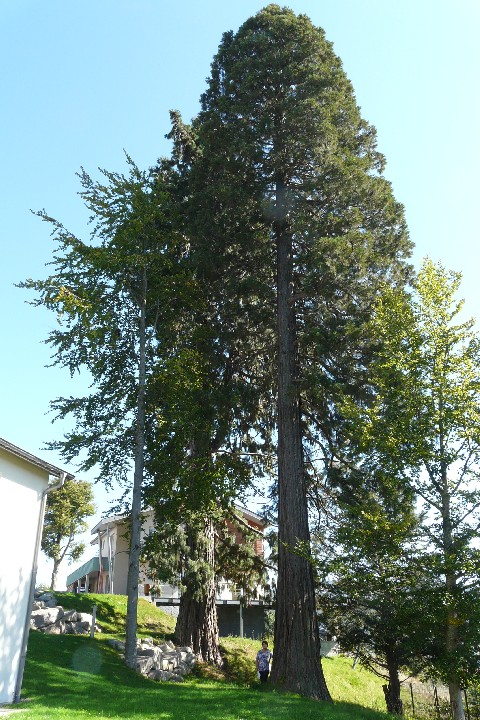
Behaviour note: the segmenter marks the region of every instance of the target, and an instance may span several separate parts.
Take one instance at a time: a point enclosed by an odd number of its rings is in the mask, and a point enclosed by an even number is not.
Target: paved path
[[[4,708],[0,707],[0,718],[8,716],[11,716],[20,712],[26,708],[17,709],[15,708]]]

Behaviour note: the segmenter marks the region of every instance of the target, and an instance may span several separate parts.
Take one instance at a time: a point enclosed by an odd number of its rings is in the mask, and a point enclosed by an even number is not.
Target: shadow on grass
[[[329,705],[278,692],[272,687],[241,688],[237,685],[192,679],[183,684],[155,683],[127,669],[116,653],[101,641],[75,636],[47,636],[33,631],[30,636],[26,669],[22,696],[32,699],[28,706],[28,720],[48,718],[54,720],[73,720],[77,718],[131,718],[137,720],[182,720],[269,720],[273,717],[283,720],[311,720],[321,718],[325,720],[379,720],[388,716],[358,706],[346,704]]]

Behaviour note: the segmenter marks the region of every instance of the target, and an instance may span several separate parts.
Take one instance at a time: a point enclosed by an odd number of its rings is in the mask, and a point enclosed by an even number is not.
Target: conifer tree
[[[196,154],[181,157],[189,166],[185,211],[193,248],[224,301],[221,310],[255,339],[257,360],[255,366],[268,390],[264,407],[267,417],[274,402],[278,435],[278,499],[279,561],[275,631],[275,660],[271,678],[285,688],[317,698],[330,699],[319,664],[319,644],[312,565],[305,553],[296,553],[296,546],[310,547],[307,505],[304,444],[331,440],[334,402],[338,386],[358,385],[364,368],[362,330],[381,278],[402,283],[408,273],[404,261],[410,250],[401,206],[393,199],[390,186],[382,175],[384,160],[376,149],[374,129],[361,119],[351,86],[322,30],[314,27],[308,18],[271,4],[242,25],[237,33],[226,32],[214,61],[199,116],[193,123],[197,146]]]
[[[126,501],[123,508],[131,517],[125,662],[131,667],[136,666],[136,639],[142,498],[142,492],[146,471],[146,425],[154,416],[147,417],[147,383],[160,360],[157,324],[162,324],[165,336],[176,313],[176,304],[182,296],[184,278],[179,264],[181,238],[172,234],[171,206],[165,178],[158,173],[143,172],[127,157],[129,172],[127,176],[103,170],[104,181],[94,181],[83,169],[80,175],[83,200],[90,211],[93,228],[89,243],[77,238],[60,223],[42,211],[38,215],[53,226],[53,234],[57,243],[53,253],[54,272],[44,280],[27,280],[19,285],[36,291],[37,297],[31,304],[44,306],[57,314],[58,325],[45,339],[52,349],[53,364],[67,368],[71,375],[86,370],[92,380],[90,393],[83,397],[59,397],[50,403],[58,418],[73,417],[75,425],[63,438],[50,444],[69,462],[77,460],[82,470],[97,469],[97,479],[110,486],[116,482],[132,490],[131,502]],[[133,465],[133,484],[129,477]]]
[[[169,168],[172,194],[176,199],[180,224],[178,228],[188,239],[185,257],[188,274],[189,298],[187,304],[179,304],[175,325],[175,335],[170,337],[163,370],[157,373],[153,388],[156,411],[162,418],[153,435],[150,469],[154,479],[147,491],[148,502],[154,507],[159,527],[167,523],[174,528],[181,518],[184,522],[185,542],[190,551],[189,571],[182,575],[183,591],[175,635],[180,644],[192,645],[200,659],[220,665],[215,598],[216,521],[224,517],[232,503],[263,469],[262,458],[268,448],[271,429],[270,404],[263,372],[259,365],[259,343],[266,348],[272,341],[267,327],[264,337],[253,334],[263,322],[260,298],[262,290],[257,287],[253,301],[250,295],[257,283],[246,273],[242,263],[225,255],[218,264],[212,262],[210,249],[195,240],[195,229],[189,201],[192,167],[198,159],[199,147],[195,129],[184,124],[177,113],[172,112],[172,160]],[[238,302],[244,302],[243,312],[238,314]],[[258,318],[255,327],[251,321],[252,313]],[[229,273],[223,271],[230,262]]]
[[[203,284],[195,283],[197,304],[188,307],[187,318],[178,318],[177,336],[152,386],[155,410],[161,419],[149,441],[151,446],[149,468],[153,480],[146,489],[146,500],[154,509],[157,528],[169,528],[174,537],[181,522],[181,539],[178,550],[182,562],[169,564],[166,577],[179,577],[182,594],[175,634],[178,644],[191,646],[201,660],[221,665],[222,661],[219,653],[215,582],[217,559],[217,526],[238,494],[249,484],[256,467],[247,452],[256,446],[248,423],[257,404],[249,386],[247,394],[234,354],[213,317],[209,323],[198,322],[198,313],[214,312],[205,301]],[[159,566],[159,553],[150,554],[150,564]],[[152,546],[152,539],[147,539],[146,547]]]

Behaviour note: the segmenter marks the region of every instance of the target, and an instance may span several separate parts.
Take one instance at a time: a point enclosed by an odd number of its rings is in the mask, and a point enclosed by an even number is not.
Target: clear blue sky
[[[236,28],[267,3],[250,0],[84,0],[80,3],[57,0],[0,0],[1,123],[0,142],[1,173],[0,182],[2,257],[0,264],[1,339],[0,360],[1,389],[0,436],[62,467],[61,459],[42,449],[43,443],[62,435],[62,423],[51,425],[48,401],[57,396],[82,392],[83,380],[46,367],[50,356],[42,341],[56,322],[52,315],[24,304],[29,295],[13,285],[22,279],[43,277],[53,248],[48,229],[29,210],[44,208],[85,239],[87,214],[78,198],[79,182],[75,174],[82,165],[92,175],[98,167],[123,171],[125,150],[144,168],[169,151],[164,136],[169,128],[168,110],[177,108],[188,121],[196,114],[211,61],[224,31]],[[468,314],[480,317],[480,300],[477,292],[480,143],[479,139],[480,103],[480,3],[476,0],[291,0],[289,7],[323,27],[352,82],[364,117],[377,128],[379,148],[387,158],[386,174],[398,199],[403,203],[415,249],[414,264],[427,255],[464,274],[462,289]],[[105,492],[96,491],[99,512],[106,507]]]

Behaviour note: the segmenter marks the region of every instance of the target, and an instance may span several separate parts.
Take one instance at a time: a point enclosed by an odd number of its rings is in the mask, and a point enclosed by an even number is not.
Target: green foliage
[[[459,316],[463,303],[455,300],[461,277],[427,260],[420,270],[413,297],[387,287],[371,323],[372,333],[378,340],[379,352],[371,368],[372,401],[363,405],[345,403],[344,410],[351,423],[351,432],[372,467],[380,467],[416,495],[422,511],[422,535],[428,552],[422,557],[423,570],[430,578],[429,603],[425,603],[423,620],[430,623],[431,644],[426,646],[432,673],[438,673],[448,682],[468,684],[478,668],[477,648],[480,640],[475,631],[479,598],[479,553],[475,543],[480,521],[480,494],[478,488],[480,449],[480,346],[478,334],[473,331],[473,320],[460,321]]]
[[[148,562],[149,572],[156,581],[167,582],[179,587],[180,591],[184,593],[187,589],[192,597],[199,602],[203,599],[205,588],[214,576],[214,566],[208,560],[209,540],[206,536],[202,514],[188,512],[183,519],[185,523],[164,522],[145,538],[142,550],[144,559]]]
[[[292,534],[308,544],[308,521],[303,482],[308,472],[303,465],[302,444],[309,460],[320,444],[325,455],[344,440],[337,410],[342,395],[365,396],[365,369],[371,347],[366,321],[382,280],[401,284],[410,273],[404,261],[410,250],[402,209],[382,174],[385,161],[376,148],[375,130],[361,118],[351,86],[322,30],[287,9],[271,4],[242,25],[237,34],[226,32],[214,61],[199,116],[189,128],[172,112],[173,162],[161,161],[154,171],[143,173],[130,159],[128,176],[104,171],[100,183],[81,170],[82,197],[92,214],[93,230],[90,244],[81,242],[43,212],[40,216],[51,224],[58,244],[53,261],[55,272],[44,281],[29,280],[21,285],[37,292],[35,303],[57,311],[61,327],[48,336],[55,363],[74,373],[85,368],[92,377],[92,392],[86,398],[61,397],[51,403],[58,417],[73,416],[76,428],[53,445],[69,461],[79,456],[84,470],[98,465],[100,480],[126,482],[133,456],[136,462],[135,483],[139,495],[144,461],[149,480],[142,499],[155,509],[157,524],[172,528],[180,517],[187,519],[186,537],[177,550],[195,547],[186,576],[195,592],[212,577],[211,548],[201,535],[202,523],[215,505],[225,510],[254,477],[272,469],[269,458],[277,420],[292,416],[287,405],[295,405],[295,432],[289,435],[279,426],[281,463],[294,455],[298,461],[283,485],[295,494],[296,508],[281,507],[280,517],[300,518]],[[301,587],[298,596],[310,598],[309,622],[314,621],[312,579],[308,564],[304,563],[308,593]],[[276,349],[289,336],[285,354],[290,376],[281,378]],[[246,554],[235,559],[242,575],[252,564]],[[287,545],[282,534],[292,523],[280,520],[280,554]],[[289,243],[284,269],[274,252]],[[278,311],[279,286],[287,288],[283,311]],[[132,549],[140,547],[132,531]],[[301,656],[314,658],[317,648]]]
[[[59,489],[48,494],[46,507],[41,547],[46,556],[54,561],[54,569],[52,577],[52,588],[54,588],[58,567],[64,559],[68,558],[70,563],[79,559],[85,548],[84,544],[75,541],[76,536],[88,529],[86,518],[94,514],[93,491],[90,482],[66,479],[64,485]]]
[[[322,610],[322,620],[336,637],[342,650],[353,654],[363,665],[388,682],[397,681],[399,671],[420,670],[427,662],[425,657],[428,626],[424,612],[426,594],[432,590],[430,578],[424,573],[418,553],[418,529],[410,498],[399,492],[394,502],[391,492],[387,494],[387,502],[377,494],[359,491],[351,504],[344,506],[339,514],[331,539],[336,545],[336,554],[319,561],[319,603]]]
[[[127,155],[129,171],[127,176],[103,170],[102,175],[106,182],[94,181],[83,169],[80,175],[82,190],[80,194],[91,213],[93,228],[89,244],[77,239],[58,222],[41,212],[40,217],[53,225],[57,246],[53,255],[54,274],[44,280],[28,280],[20,285],[38,293],[33,305],[42,305],[58,313],[59,328],[51,332],[46,341],[53,348],[53,364],[68,368],[71,374],[84,370],[91,376],[90,393],[85,397],[58,398],[50,404],[60,418],[73,415],[74,427],[63,439],[50,444],[68,461],[80,457],[80,467],[85,470],[97,467],[97,478],[110,485],[115,481],[128,487],[132,463],[134,467],[131,503],[125,503],[131,514],[131,536],[127,587],[129,604],[125,660],[129,666],[134,667],[136,650],[135,631],[140,548],[142,489],[146,468],[146,426],[154,421],[154,412],[148,413],[148,382],[161,358],[158,352],[160,342],[170,336],[176,315],[174,306],[184,295],[181,289],[184,278],[181,256],[185,244],[183,236],[174,231],[175,210],[170,198],[167,172],[140,171]]]
[[[226,33],[213,62],[208,87],[202,98],[202,110],[193,125],[197,133],[198,156],[193,160],[190,180],[192,237],[208,251],[209,274],[220,271],[225,295],[234,314],[247,313],[251,322],[258,323],[258,351],[268,358],[259,369],[268,373],[272,363],[271,343],[261,344],[262,330],[270,338],[275,332],[275,261],[272,244],[280,203],[286,206],[286,221],[293,238],[293,276],[292,303],[297,317],[302,386],[323,416],[318,421],[327,429],[327,396],[332,393],[333,367],[343,365],[343,379],[357,371],[349,348],[355,342],[358,357],[361,325],[367,319],[379,280],[388,276],[402,282],[408,271],[403,262],[410,249],[401,206],[393,199],[390,186],[381,175],[385,161],[377,149],[375,130],[361,118],[351,85],[322,30],[313,26],[308,18],[271,4],[245,22],[237,33]],[[279,181],[284,187],[282,199],[277,196]]]
[[[89,243],[84,243],[43,211],[38,213],[40,218],[51,225],[56,245],[51,263],[55,272],[43,280],[27,280],[19,285],[35,291],[34,306],[45,306],[56,314],[59,326],[50,332],[46,340],[52,349],[53,364],[67,368],[72,376],[78,372],[85,372],[92,380],[90,395],[82,398],[63,396],[52,401],[51,406],[57,418],[73,417],[76,426],[62,439],[50,444],[69,461],[80,458],[80,467],[86,471],[96,466],[99,478],[109,486],[116,480],[121,484],[126,484],[134,452],[134,423],[137,407],[140,308],[146,303],[147,321],[146,373],[149,377],[153,370],[157,342],[152,327],[161,320],[166,329],[185,293],[183,281],[185,277],[179,263],[180,239],[172,231],[174,209],[169,199],[166,180],[157,173],[141,171],[128,156],[129,175],[101,171],[105,182],[93,180],[83,169],[79,175],[82,189],[80,195],[91,212],[92,231]],[[143,297],[144,271],[147,276],[147,295]]]
[[[310,460],[321,444],[326,455],[341,437],[336,404],[343,393],[361,393],[370,342],[364,329],[382,280],[402,283],[410,272],[404,263],[410,249],[403,213],[382,173],[385,160],[376,149],[375,130],[361,118],[351,86],[322,30],[314,27],[308,18],[271,4],[246,21],[236,33],[225,33],[214,61],[199,115],[190,131],[175,118],[174,137],[186,189],[185,207],[199,271],[209,278],[213,293],[221,300],[219,317],[227,322],[248,320],[247,330],[255,340],[255,357],[250,373],[262,399],[257,431],[267,440],[273,417],[278,427],[279,542],[279,607],[295,607],[295,618],[281,617],[276,631],[289,640],[277,655],[292,662],[279,676],[308,684],[316,670],[299,671],[300,663],[317,654],[315,635],[305,624],[313,620],[313,587],[309,565],[285,549],[300,541],[309,555],[308,521],[304,485],[306,475],[301,446]],[[249,346],[239,345],[243,367],[248,368]],[[301,652],[308,638],[312,638],[313,646]]]
[[[220,507],[212,506],[208,514],[210,519],[214,519],[215,531],[213,564],[206,559],[208,554],[207,550],[203,514],[193,511],[185,511],[182,524],[163,520],[144,540],[142,551],[144,560],[148,562],[149,572],[156,581],[167,582],[179,587],[182,592],[187,591],[197,600],[202,600],[205,586],[209,580],[215,578],[216,582],[228,581],[242,589],[242,595],[246,602],[256,596],[257,585],[265,585],[265,566],[263,557],[256,554],[254,545],[259,536],[238,518],[239,511],[231,510],[228,514]]]
[[[217,575],[231,582],[240,589],[242,597],[245,602],[257,597],[258,586],[262,587],[262,597],[268,599],[270,589],[266,581],[267,576],[264,556],[256,553],[255,544],[259,537],[258,532],[249,528],[246,522],[242,522],[241,511],[235,507],[220,523],[217,529]]]

